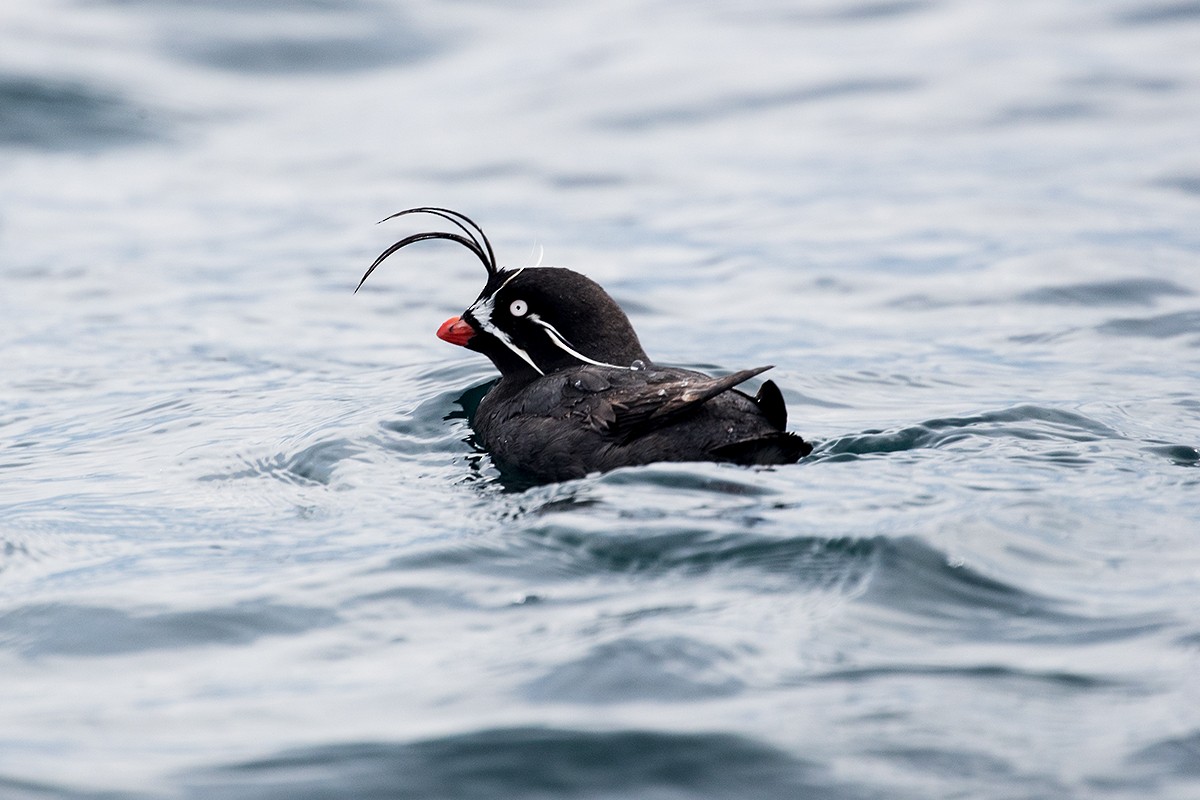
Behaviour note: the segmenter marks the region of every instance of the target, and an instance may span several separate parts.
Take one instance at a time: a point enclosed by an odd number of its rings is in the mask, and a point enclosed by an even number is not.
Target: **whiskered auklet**
[[[596,282],[569,269],[553,267],[499,268],[491,244],[475,221],[458,212],[435,206],[401,210],[386,219],[417,213],[439,216],[458,230],[414,233],[387,248],[366,271],[359,285],[390,255],[415,242],[433,239],[451,240],[469,249],[483,264],[489,277],[480,295],[461,317],[450,318],[436,331],[440,339],[485,354],[500,372],[500,379],[480,402],[471,425],[501,471],[544,482],[566,480],[619,467],[657,462],[717,461],[748,465],[791,464],[811,452],[812,446],[796,434],[785,431],[787,411],[780,389],[768,379],[753,397],[733,388],[771,367],[759,367],[716,378],[695,371],[658,365],[650,360],[623,310]]]

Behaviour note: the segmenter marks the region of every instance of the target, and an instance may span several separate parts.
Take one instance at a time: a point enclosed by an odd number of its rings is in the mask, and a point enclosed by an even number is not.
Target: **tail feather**
[[[786,404],[780,390],[772,380],[767,380],[761,386],[758,392],[753,399],[769,423],[779,431],[785,430],[787,422],[787,413]]]

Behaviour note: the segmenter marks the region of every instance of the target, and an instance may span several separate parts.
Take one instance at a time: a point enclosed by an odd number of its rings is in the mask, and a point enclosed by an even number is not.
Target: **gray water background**
[[[0,13],[0,798],[703,798],[1193,798],[1200,790],[1200,2],[1090,0],[542,3],[224,0],[12,0]],[[456,207],[484,224],[504,264],[561,264],[587,273],[618,297],[656,360],[719,372],[771,363],[791,408],[791,427],[819,444],[803,464],[766,470],[665,464],[513,493],[469,442],[460,397],[495,374],[483,359],[436,340],[433,330],[475,298],[484,274],[466,251],[438,243],[409,250],[350,293],[374,255],[421,223],[376,219],[421,203]]]

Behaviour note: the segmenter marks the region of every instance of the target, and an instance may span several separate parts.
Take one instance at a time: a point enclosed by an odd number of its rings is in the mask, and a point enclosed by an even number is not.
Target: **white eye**
[[[528,309],[527,303],[522,300],[516,300],[511,303],[509,310],[513,317],[519,317],[523,316],[527,313]]]

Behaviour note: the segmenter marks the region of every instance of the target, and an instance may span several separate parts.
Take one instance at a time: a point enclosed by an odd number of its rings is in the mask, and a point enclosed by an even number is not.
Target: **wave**
[[[54,151],[65,150],[90,151],[128,145],[165,140],[170,122],[162,113],[150,113],[143,103],[130,100],[118,92],[93,86],[85,82],[53,78],[0,74],[0,146],[23,147]]]
[[[1080,413],[1064,409],[1027,404],[962,416],[937,418],[891,431],[873,430],[843,436],[820,445],[812,458],[844,460],[857,457],[920,449],[936,449],[971,439],[1004,439],[1085,442],[1124,437],[1112,427]]]
[[[185,797],[259,800],[352,797],[362,800],[402,797],[465,800],[572,798],[742,798],[760,800],[818,797],[839,800],[898,797],[856,786],[852,781],[831,776],[822,768],[758,741],[729,733],[680,733],[644,730],[600,731],[531,727],[490,729],[405,743],[357,742],[283,751],[260,759],[193,771],[181,777]]]
[[[228,607],[181,611],[135,613],[113,608],[65,603],[41,603],[19,606],[0,614],[0,648],[11,649],[30,659],[48,656],[94,657],[217,644],[236,646],[248,645],[263,637],[292,635],[336,624],[339,620],[335,613],[321,608],[294,606],[259,600],[238,603]]]

